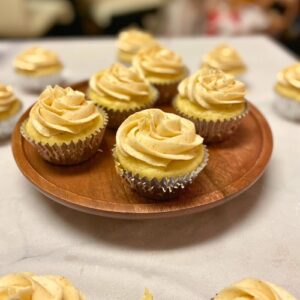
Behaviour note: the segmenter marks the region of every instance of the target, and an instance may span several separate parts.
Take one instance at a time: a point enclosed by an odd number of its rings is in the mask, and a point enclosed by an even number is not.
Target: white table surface
[[[248,97],[264,113],[272,128],[274,136],[274,152],[266,173],[252,188],[229,203],[213,210],[190,216],[158,220],[132,221],[109,219],[89,215],[66,208],[49,200],[33,188],[18,170],[13,158],[9,142],[0,144],[0,273],[30,271],[43,274],[51,273],[66,275],[92,300],[106,299],[139,300],[146,286],[152,291],[156,300],[208,300],[228,284],[249,276],[264,279],[281,285],[300,298],[300,190],[299,186],[300,164],[300,125],[280,118],[272,108],[274,93],[272,89],[277,71],[294,61],[293,57],[268,39],[263,37],[247,37],[227,40],[240,51],[249,67],[245,80],[249,88]],[[94,72],[109,65],[115,58],[114,40],[92,40],[44,41],[34,42],[58,51],[66,67],[66,77],[70,82],[87,78]],[[222,40],[217,38],[188,39],[163,40],[164,44],[181,54],[192,71],[196,70],[202,55]],[[14,76],[11,66],[12,58],[31,43],[17,42],[0,42],[0,82],[14,84]],[[37,98],[15,87],[18,95],[28,106]]]

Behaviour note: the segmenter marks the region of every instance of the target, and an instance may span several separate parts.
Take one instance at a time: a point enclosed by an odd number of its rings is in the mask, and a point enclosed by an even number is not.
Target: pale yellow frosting
[[[268,282],[255,279],[248,278],[236,283],[229,287],[218,293],[214,300],[296,300],[296,298],[282,288],[273,284]]]
[[[23,52],[16,57],[14,61],[14,67],[18,70],[32,73],[46,70],[50,68],[61,68],[62,66],[57,54],[55,52],[39,47],[34,47],[29,49],[28,49]]]
[[[36,131],[44,137],[50,137],[62,133],[78,134],[83,131],[93,123],[93,121],[102,116],[101,115],[95,105],[91,102],[86,100],[84,94],[78,91],[74,91],[69,87],[64,89],[64,88],[57,86],[54,87],[48,86],[42,93],[31,110],[29,120]]]
[[[97,94],[101,96],[105,96],[113,100],[128,102],[133,101],[142,101],[149,98],[150,92],[150,84],[133,69],[118,63],[115,63],[110,67],[92,76],[89,82],[89,87]]]
[[[116,146],[118,151],[125,156],[129,156],[156,167],[167,167],[170,162],[177,161],[190,161],[194,159],[200,148],[202,146],[203,138],[196,134],[194,123],[188,120],[171,113],[166,113],[158,109],[148,109],[136,113],[127,118],[121,125],[118,130],[116,136]]]
[[[75,288],[69,280],[62,276],[46,275],[48,276],[38,276],[32,273],[16,273],[0,277],[0,300],[84,300],[85,298],[78,289]]]
[[[144,76],[151,81],[156,78],[162,78],[166,77],[172,79],[180,78],[185,75],[187,71],[185,66],[183,63],[181,56],[170,50],[162,47],[158,45],[144,49],[140,51],[133,59],[133,67],[143,76]]]
[[[153,37],[152,35],[144,31],[136,29],[133,29],[135,28],[123,31],[118,35],[117,46],[119,50],[125,53],[133,56],[134,55],[139,51],[144,48],[152,45],[157,44],[157,42]]]
[[[0,84],[0,113],[9,111],[12,108],[16,101],[18,101],[14,94],[13,90],[11,86]]]
[[[225,72],[229,71],[229,72],[235,69],[244,69],[245,65],[242,59],[237,51],[233,48],[226,44],[221,44],[203,57],[203,64],[214,68],[223,70]]]
[[[145,288],[144,294],[142,300],[153,300],[153,296],[147,288]]]
[[[232,76],[223,72],[223,71],[210,68],[203,68],[191,76],[183,80],[178,87],[179,95],[183,98],[185,98],[205,109],[218,109],[245,102],[245,97],[246,89],[244,84],[236,79]]]

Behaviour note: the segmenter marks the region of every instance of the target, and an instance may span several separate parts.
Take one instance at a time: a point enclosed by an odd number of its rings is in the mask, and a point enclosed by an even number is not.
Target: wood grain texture
[[[27,179],[44,194],[56,201],[69,207],[89,213],[118,218],[151,218],[186,214],[205,210],[214,207],[223,203],[249,188],[262,174],[271,156],[273,144],[271,130],[263,115],[250,103],[250,112],[236,132],[229,140],[208,147],[210,156],[208,165],[192,185],[177,198],[166,202],[159,202],[141,197],[122,182],[115,170],[111,150],[115,142],[115,131],[107,130],[100,149],[94,157],[85,163],[75,166],[65,167],[52,165],[44,161],[27,141],[23,139],[20,133],[20,125],[28,115],[29,111],[25,112],[19,121],[13,134],[12,141],[13,153],[18,166]],[[71,86],[75,89],[85,91],[88,82],[84,82]],[[171,107],[164,107],[163,110],[172,111]]]

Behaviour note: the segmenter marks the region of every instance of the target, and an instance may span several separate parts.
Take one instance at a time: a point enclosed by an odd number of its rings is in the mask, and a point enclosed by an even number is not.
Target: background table
[[[70,278],[92,300],[107,299],[138,300],[147,286],[158,300],[207,300],[228,284],[249,276],[265,279],[284,286],[300,298],[300,195],[299,186],[300,164],[300,125],[283,119],[277,115],[272,106],[274,96],[273,87],[277,71],[296,59],[265,37],[248,37],[227,40],[240,51],[249,67],[245,80],[248,86],[248,97],[266,115],[274,134],[274,152],[269,167],[263,177],[249,190],[224,206],[199,214],[169,219],[138,221],[107,219],[74,211],[48,200],[31,186],[18,170],[13,158],[9,142],[0,143],[0,274],[21,271],[62,274]],[[42,45],[58,51],[66,67],[66,79],[70,82],[86,79],[94,72],[109,65],[115,58],[115,41],[95,39],[87,40],[16,42],[0,42],[0,82],[15,84],[11,63],[14,56],[30,44]],[[202,55],[222,40],[218,39],[183,39],[163,40],[164,44],[180,53],[192,71],[197,69]],[[16,92],[28,107],[37,97],[16,88]]]

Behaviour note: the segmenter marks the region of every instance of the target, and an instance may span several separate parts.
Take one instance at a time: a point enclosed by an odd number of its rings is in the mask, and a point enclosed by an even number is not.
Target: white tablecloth
[[[33,188],[18,170],[13,158],[9,142],[0,144],[0,274],[21,271],[62,274],[70,278],[92,300],[106,299],[139,300],[146,286],[152,291],[156,300],[208,300],[217,292],[229,284],[248,276],[261,278],[282,285],[300,298],[300,195],[299,186],[300,164],[300,125],[283,119],[272,109],[272,101],[274,97],[273,87],[277,71],[294,61],[293,57],[268,39],[263,37],[247,37],[227,40],[240,51],[249,67],[245,80],[248,86],[248,97],[264,113],[272,128],[274,136],[274,152],[266,173],[252,188],[229,203],[218,208],[196,215],[167,219],[140,221],[132,221],[109,219],[89,215],[66,208],[49,200]],[[113,40],[88,39],[63,41],[38,41],[33,43],[43,45],[58,51],[66,67],[66,77],[69,82],[88,78],[90,74],[112,63],[115,58],[115,45]],[[192,71],[196,70],[203,54],[222,40],[219,39],[183,39],[163,40],[164,44],[180,53]],[[15,84],[11,64],[13,57],[30,43],[16,42],[0,42],[0,82]],[[26,93],[16,88],[16,92],[28,107],[37,97]]]

